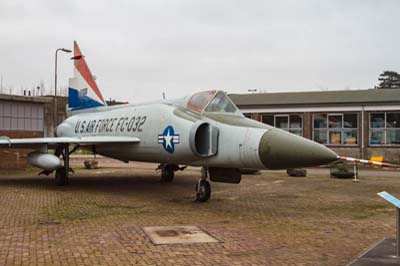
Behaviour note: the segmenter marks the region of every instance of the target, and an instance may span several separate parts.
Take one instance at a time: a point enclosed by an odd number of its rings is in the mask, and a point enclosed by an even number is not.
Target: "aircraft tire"
[[[210,183],[206,180],[200,180],[200,181],[196,186],[196,201],[201,202],[207,202],[209,199],[211,195],[211,188]],[[199,186],[201,187],[198,187]]]
[[[170,168],[167,164],[167,166],[165,166],[161,173],[161,181],[167,183],[169,183],[173,181],[174,177],[174,170],[171,166]]]
[[[63,186],[67,184],[67,180],[65,168],[64,167],[60,167],[62,168],[57,169],[55,175],[55,184],[58,186]]]

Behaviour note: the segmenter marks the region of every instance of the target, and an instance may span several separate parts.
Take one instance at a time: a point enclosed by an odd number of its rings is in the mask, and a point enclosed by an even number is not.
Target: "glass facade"
[[[361,112],[351,112],[347,113],[311,113],[312,140],[325,145],[351,145],[355,146],[360,144],[360,132],[359,127],[361,128],[359,117],[361,116]],[[400,145],[400,112],[388,111],[390,112],[372,112],[366,115],[369,119],[369,127],[365,125],[366,138],[369,138],[369,144],[372,146],[386,145],[387,146],[395,146]],[[298,135],[303,136],[303,114],[296,114],[265,114],[261,116],[262,122]]]
[[[278,114],[274,115],[270,114],[264,114],[266,115],[262,115],[262,122],[270,125],[284,130],[297,135],[302,136],[303,134],[303,115],[301,114]]]
[[[370,145],[400,145],[400,112],[377,112],[375,113],[370,113],[370,118],[369,141]]]
[[[313,140],[317,142],[322,144],[337,145],[358,145],[358,113],[334,113],[330,114],[324,113],[317,113],[312,115],[313,135]]]

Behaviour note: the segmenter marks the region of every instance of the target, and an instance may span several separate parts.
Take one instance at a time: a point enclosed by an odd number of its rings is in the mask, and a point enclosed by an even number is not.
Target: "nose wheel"
[[[200,179],[196,186],[196,201],[201,202],[207,202],[209,199],[211,195],[211,188],[210,183],[206,180],[202,180]]]
[[[203,167],[201,171],[201,177],[198,181],[196,185],[196,201],[199,202],[207,202],[209,199],[211,195],[211,186],[208,180],[208,169],[205,167]]]

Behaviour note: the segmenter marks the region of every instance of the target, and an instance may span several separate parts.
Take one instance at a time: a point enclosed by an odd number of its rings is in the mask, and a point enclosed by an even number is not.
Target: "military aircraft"
[[[68,184],[68,178],[71,171],[69,164],[70,154],[79,148],[90,150],[97,154],[127,162],[132,161],[155,162],[160,164],[162,182],[169,182],[173,180],[175,171],[185,169],[179,166],[202,166],[202,173],[196,185],[196,199],[201,202],[207,201],[211,194],[209,179],[216,182],[237,183],[241,181],[241,168],[258,169],[282,169],[313,166],[331,163],[339,159],[338,155],[328,148],[310,140],[253,120],[246,118],[224,92],[219,90],[209,90],[196,93],[190,96],[175,100],[165,100],[144,104],[128,104],[112,106],[107,105],[98,87],[76,42],[74,42],[74,77],[69,80],[69,90],[67,111],[69,117],[55,128],[55,137],[14,139],[4,137],[0,138],[0,146],[32,148],[35,150],[28,155],[28,160],[31,165],[44,169],[41,173],[49,174],[55,171],[55,183],[60,186]],[[54,154],[47,153],[49,148],[55,150]]]

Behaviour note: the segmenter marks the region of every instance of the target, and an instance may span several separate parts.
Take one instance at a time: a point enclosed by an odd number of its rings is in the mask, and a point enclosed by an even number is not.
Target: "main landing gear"
[[[205,167],[203,167],[201,171],[202,174],[200,179],[198,181],[196,187],[196,201],[200,202],[204,202],[208,201],[211,195],[211,186],[208,180],[208,169]]]
[[[62,144],[57,147],[55,154],[57,156],[61,156],[63,161],[63,166],[56,170],[55,177],[55,184],[58,186],[63,186],[68,184],[69,178],[69,173],[74,171],[69,167],[69,155],[77,149],[79,147],[75,147],[70,153],[69,148],[69,144]]]
[[[173,181],[174,177],[174,173],[179,170],[182,171],[187,168],[185,167],[187,166],[181,167],[177,166],[179,165],[173,164],[160,164],[157,168],[157,170],[161,170],[161,182],[167,183],[171,183]]]

